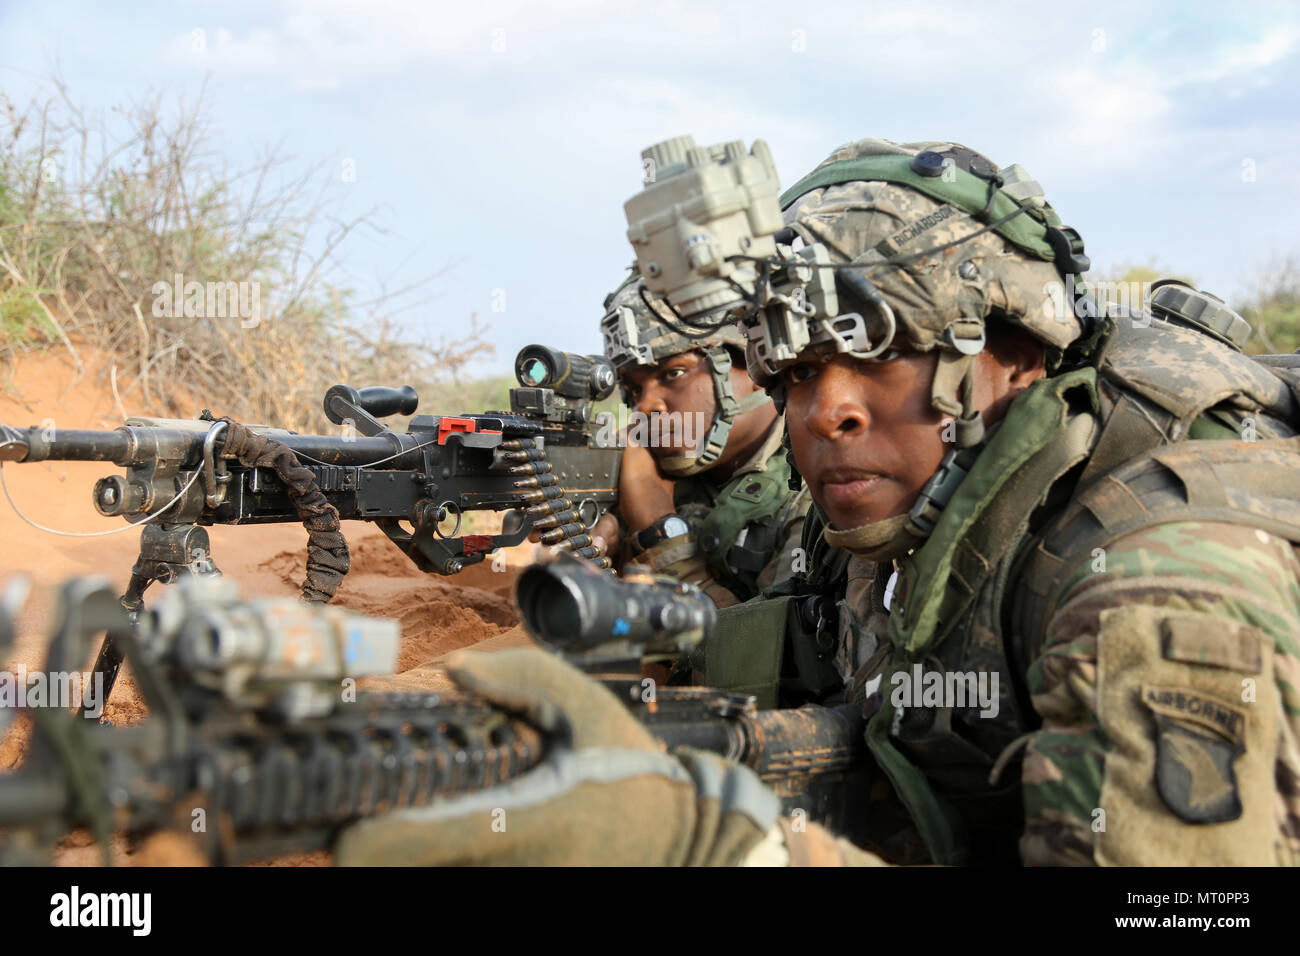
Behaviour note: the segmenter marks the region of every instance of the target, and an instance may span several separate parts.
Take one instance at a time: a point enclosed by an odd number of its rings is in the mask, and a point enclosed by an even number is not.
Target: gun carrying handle
[[[409,385],[395,388],[385,387],[370,387],[362,389],[358,392],[360,406],[376,418],[382,418],[394,415],[411,416],[417,409],[419,400],[415,389]]]
[[[328,389],[323,402],[325,415],[334,424],[342,425],[350,421],[362,434],[374,437],[387,429],[378,419],[396,414],[407,415],[413,414],[418,406],[418,396],[413,387],[405,386],[398,388],[374,387],[358,390],[346,384],[338,384]]]

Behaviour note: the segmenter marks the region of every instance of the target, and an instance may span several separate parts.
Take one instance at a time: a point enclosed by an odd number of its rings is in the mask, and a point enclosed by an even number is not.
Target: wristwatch
[[[641,551],[646,550],[663,541],[689,532],[689,525],[683,518],[673,512],[662,517],[638,533],[635,537],[636,544]]]

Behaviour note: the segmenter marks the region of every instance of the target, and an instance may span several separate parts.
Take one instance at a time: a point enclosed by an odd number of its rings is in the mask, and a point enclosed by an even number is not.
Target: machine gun
[[[412,415],[419,405],[415,389],[331,387],[323,398],[326,417],[346,430],[342,436],[303,435],[259,425],[247,426],[207,415],[199,420],[132,418],[114,431],[0,427],[0,463],[54,460],[113,461],[127,472],[103,478],[94,485],[93,502],[99,513],[142,525],[140,553],[121,603],[133,617],[143,608],[143,593],[155,579],[167,583],[185,575],[217,572],[205,526],[302,521],[310,532],[304,600],[327,603],[350,564],[338,520],[373,521],[422,571],[450,575],[480,561],[495,549],[516,545],[538,530],[543,544],[563,546],[605,568],[609,562],[595,548],[588,530],[616,502],[621,452],[616,442],[602,442],[592,404],[611,395],[617,379],[608,361],[531,344],[518,354],[514,368],[521,387],[510,389],[511,411],[457,415],[415,415],[404,434],[388,428],[380,419],[397,414]],[[461,534],[464,515],[474,511],[506,511],[500,534]],[[122,657],[114,641],[107,641],[96,666],[111,691]]]
[[[347,690],[355,677],[392,670],[397,650],[397,624],[288,600],[239,603],[228,579],[191,576],[164,594],[133,626],[106,581],[83,578],[65,585],[46,667],[50,675],[79,667],[96,632],[107,631],[125,648],[150,715],[138,724],[119,728],[80,717],[66,707],[28,707],[34,730],[21,768],[0,778],[0,864],[28,863],[47,858],[57,838],[75,828],[89,826],[104,847],[115,829],[136,837],[178,825],[195,835],[210,862],[225,864],[330,847],[340,830],[360,818],[501,784],[534,768],[546,756],[549,739],[523,719],[468,697]],[[711,750],[749,765],[794,808],[851,836],[867,777],[862,715],[852,707],[758,712],[750,698],[699,688],[659,688],[648,696],[638,671],[622,663],[674,654],[698,643],[716,620],[712,603],[695,588],[665,579],[620,581],[571,556],[526,570],[517,586],[526,621],[540,639],[611,688],[669,749],[684,745]],[[13,635],[14,602],[0,603],[0,646]]]

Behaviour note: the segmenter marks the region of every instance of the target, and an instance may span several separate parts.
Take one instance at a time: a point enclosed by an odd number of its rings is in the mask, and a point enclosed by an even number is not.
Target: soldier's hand
[[[549,749],[543,764],[511,783],[483,792],[450,798],[425,808],[401,810],[355,824],[342,835],[334,850],[341,865],[659,865],[739,863],[772,832],[780,802],[750,770],[709,753],[685,751],[671,757],[610,692],[552,654],[531,649],[490,653],[459,652],[446,658],[447,670],[460,687],[523,717],[546,732]]]
[[[621,539],[618,519],[614,514],[606,512],[594,525],[591,532],[594,543],[601,555],[616,556]]]
[[[674,511],[673,481],[662,476],[657,469],[655,461],[648,448],[628,443],[623,452],[619,481],[619,509],[623,519],[633,534],[640,532],[660,518]]]

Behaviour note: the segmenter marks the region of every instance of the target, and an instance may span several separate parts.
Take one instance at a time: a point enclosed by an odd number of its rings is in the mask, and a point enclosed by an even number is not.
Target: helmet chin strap
[[[966,319],[958,321],[947,329],[946,336],[949,348],[940,349],[931,390],[931,405],[940,413],[952,416],[955,420],[955,433],[953,437],[958,448],[969,448],[977,445],[985,438],[982,414],[974,405],[974,375],[976,358],[986,345],[983,321]]]
[[[703,440],[703,448],[698,456],[675,456],[662,459],[657,463],[661,472],[675,478],[688,477],[704,471],[715,465],[721,456],[736,418],[767,403],[771,399],[761,388],[739,400],[735,398],[730,379],[732,364],[730,353],[724,346],[711,346],[702,350],[711,367],[717,408],[710,427]]]
[[[823,529],[823,536],[828,545],[846,550],[855,555],[876,563],[896,560],[923,543],[927,536],[911,525],[910,514],[905,514],[842,531],[833,529],[828,526]]]

